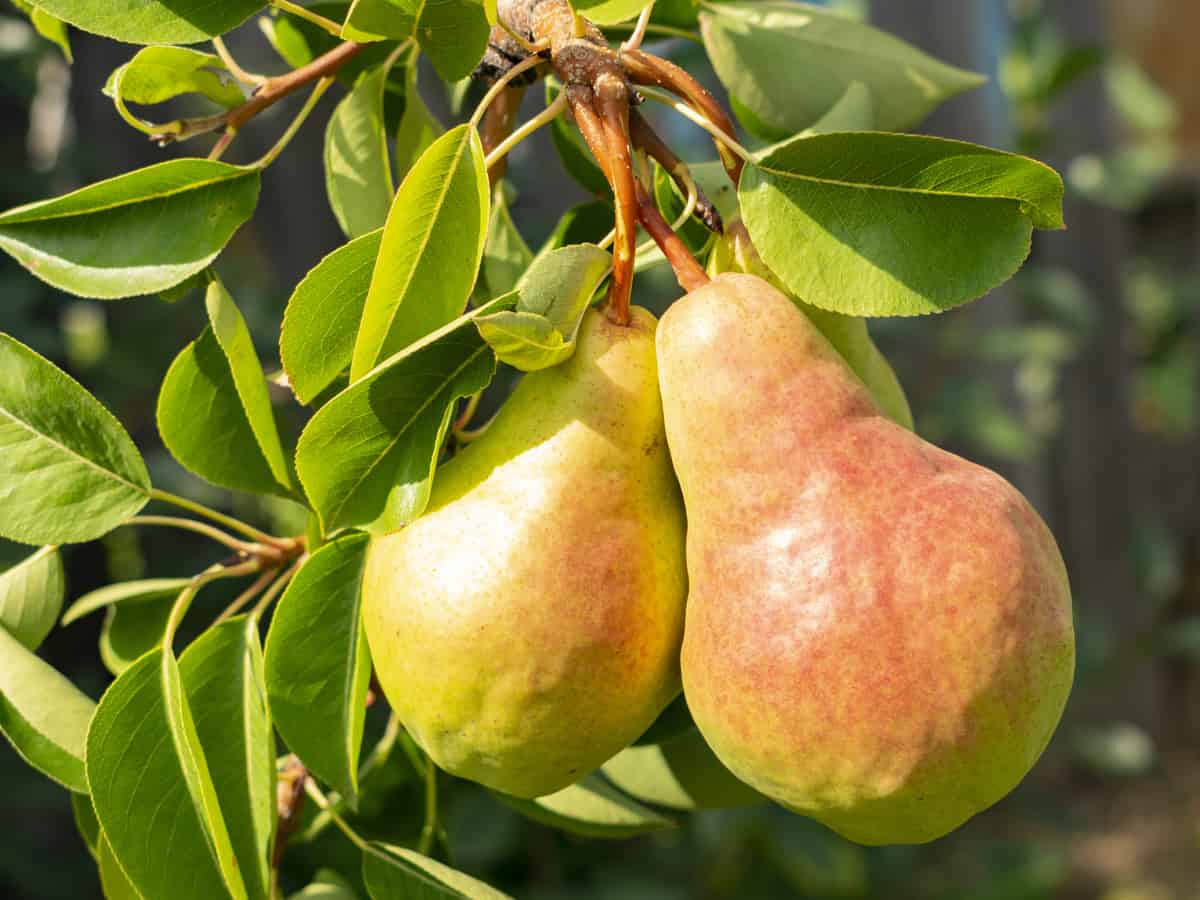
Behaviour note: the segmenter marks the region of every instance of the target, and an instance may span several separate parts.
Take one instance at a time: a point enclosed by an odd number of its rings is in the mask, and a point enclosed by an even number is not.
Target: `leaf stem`
[[[646,34],[684,39],[696,44],[702,44],[701,38],[693,32],[681,28],[653,23],[646,25]],[[614,30],[621,31],[633,30],[636,26],[627,22],[605,27],[605,32]]]
[[[333,76],[326,76],[319,80],[311,92],[304,105],[274,146],[259,160],[250,168],[265,169],[272,163],[286,147],[294,137],[323,94],[333,82]]]
[[[504,158],[512,149],[539,129],[559,116],[566,107],[567,103],[567,97],[565,93],[560,94],[541,112],[527,121],[506,138],[489,153],[485,159],[485,169],[490,169],[500,160]]]
[[[620,45],[619,52],[625,52],[631,50],[636,50],[640,48],[646,35],[651,15],[655,4],[653,0],[642,9],[632,33],[629,38]]]
[[[256,597],[278,576],[278,568],[272,568],[266,570],[244,591],[235,598],[214,620],[212,626],[218,625],[237,614],[248,603]]]
[[[240,520],[199,503],[157,488],[152,488],[149,493],[150,499],[168,503],[209,519],[231,530],[242,534],[260,543],[281,547],[290,543],[287,539],[276,538]]]
[[[253,574],[261,569],[261,562],[257,558],[232,565],[215,564],[192,578],[189,584],[180,592],[171,609],[164,632],[163,646],[169,650],[178,627],[199,590],[211,582],[222,579],[238,577]]]
[[[305,781],[305,790],[307,794],[357,848],[364,852],[379,853],[348,824],[336,811],[327,798],[316,785],[310,776]]]
[[[214,36],[211,41],[215,51],[231,74],[239,81],[245,84],[260,85],[267,81],[268,77],[263,75],[249,72],[240,66],[230,52],[220,36]]]
[[[128,520],[123,524],[133,526],[157,526],[168,527],[191,531],[207,537],[236,551],[251,554],[252,546],[219,529],[205,523],[186,518],[165,516],[148,515],[146,516],[136,516]]]
[[[271,6],[311,22],[339,39],[342,35],[342,26],[333,20],[311,11],[306,8],[288,0],[269,0]]]
[[[309,555],[303,554],[281,575],[271,585],[262,596],[252,611],[252,616],[258,619],[279,594],[284,590],[307,559]]]
[[[752,164],[757,163],[754,155],[729,134],[684,102],[665,91],[645,85],[638,85],[638,92],[670,107],[696,124],[722,143],[744,162]]]
[[[432,759],[427,757],[425,772],[425,820],[418,846],[418,853],[428,856],[432,850],[437,836],[438,820],[438,798],[437,775],[438,770]]]

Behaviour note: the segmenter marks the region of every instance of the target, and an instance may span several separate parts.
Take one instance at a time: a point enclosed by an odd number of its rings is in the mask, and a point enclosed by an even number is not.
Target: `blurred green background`
[[[1197,0],[851,0],[831,4],[871,20],[950,62],[990,74],[990,86],[946,105],[924,126],[929,132],[1026,152],[1050,162],[1068,178],[1068,232],[1038,235],[1030,263],[1016,280],[967,310],[919,320],[877,320],[872,329],[909,391],[923,436],[1002,471],[1032,499],[1059,538],[1073,581],[1080,652],[1076,687],[1063,725],[1042,762],[1016,793],[951,836],[927,847],[863,850],[800,818],[769,808],[698,815],[678,831],[630,841],[586,841],[529,823],[467,783],[446,781],[445,817],[455,864],[522,898],[1028,898],[1200,898],[1200,320],[1200,71],[1194,45],[1200,31]],[[101,303],[64,296],[33,279],[5,256],[0,262],[0,326],[65,367],[115,412],[145,451],[156,484],[288,531],[298,531],[296,508],[212,489],[181,470],[163,451],[153,423],[158,384],[175,354],[202,329],[206,317],[197,295]],[[72,32],[73,67],[11,7],[0,1],[0,209],[50,196],[199,146],[159,150],[122,124],[99,88],[133,49]],[[324,194],[320,114],[267,173],[257,215],[235,238],[217,264],[272,366],[282,310],[295,283],[341,239]],[[92,861],[74,831],[67,795],[25,767],[6,745],[0,748],[0,897],[83,900],[100,895]],[[215,559],[200,539],[121,529],[99,543],[65,548],[71,598],[111,580],[192,573]],[[513,154],[514,216],[534,247],[550,231],[560,211],[585,195],[563,175],[543,134]],[[411,843],[420,827],[420,788],[400,760],[377,775],[376,799],[359,817],[365,833]],[[99,616],[54,632],[42,652],[95,698],[110,680],[96,653]],[[288,854],[288,889],[297,890],[318,867],[351,859],[346,842],[330,834]],[[244,161],[267,149],[296,106],[282,103],[241,134],[230,159]],[[253,70],[281,70],[252,21],[229,40],[238,59]],[[673,296],[669,272],[639,278],[635,300],[654,307]],[[663,123],[672,141],[694,159],[706,155],[701,135],[683,122]],[[715,87],[697,48],[677,43],[665,49]],[[448,121],[448,98],[433,78],[422,87],[434,111]],[[27,551],[0,542],[0,569]],[[281,394],[279,401],[298,429],[302,411]],[[214,589],[193,619],[227,600]]]

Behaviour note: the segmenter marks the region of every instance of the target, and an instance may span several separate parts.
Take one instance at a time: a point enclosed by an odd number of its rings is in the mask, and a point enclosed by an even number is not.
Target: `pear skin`
[[[741,780],[794,811],[813,817],[851,840],[870,845],[924,843],[946,834],[1011,791],[1039,758],[1061,717],[1074,674],[1074,641],[1068,578],[1054,538],[1028,502],[999,475],[929,444],[890,420],[811,321],[787,297],[755,275],[725,274],[677,302],[665,314],[658,333],[660,377],[668,439],[688,515],[687,561],[690,584],[682,659],[685,696],[698,727],[718,758]]]
[[[574,357],[562,365],[526,376],[483,435],[439,470],[427,512],[406,528],[371,541],[362,584],[364,625],[381,687],[406,729],[443,769],[508,794],[529,798],[553,793],[577,781],[637,738],[680,691],[679,656],[686,593],[683,508],[667,451],[657,379],[654,316],[636,307],[630,327],[617,326],[592,310],[585,315]]]

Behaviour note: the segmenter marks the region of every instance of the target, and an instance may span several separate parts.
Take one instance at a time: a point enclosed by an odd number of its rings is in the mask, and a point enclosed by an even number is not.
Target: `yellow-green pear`
[[[1043,751],[1061,716],[1073,677],[1074,643],[1069,585],[1061,556],[1049,531],[1027,501],[999,475],[927,443],[889,418],[831,345],[789,298],[757,276],[725,273],[671,306],[657,333],[667,437],[687,508],[689,595],[681,663],[688,706],[709,747],[736,776],[769,797],[863,844],[921,843],[937,838],[999,800],[1019,783]]]
[[[639,736],[680,690],[679,657],[686,592],[683,507],[667,451],[657,379],[653,315],[635,307],[631,325],[621,326],[590,310],[584,317],[575,354],[566,364],[527,375],[483,434],[438,471],[427,512],[405,529],[371,541],[362,582],[364,624],[380,685],[406,729],[444,770],[518,797],[551,794],[582,778]]]

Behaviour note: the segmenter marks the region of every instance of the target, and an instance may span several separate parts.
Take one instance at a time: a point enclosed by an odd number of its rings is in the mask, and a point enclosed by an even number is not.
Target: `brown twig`
[[[635,110],[630,110],[630,131],[633,147],[644,151],[660,165],[672,178],[685,195],[694,187],[697,196],[695,213],[709,230],[717,234],[723,234],[723,221],[719,212],[691,177],[689,168],[686,163],[675,154],[640,113]]]
[[[732,121],[719,102],[687,72],[669,61],[639,50],[631,50],[621,54],[622,65],[634,84],[648,84],[660,86],[682,98],[691,106],[729,135],[736,135],[736,130]],[[744,161],[718,140],[716,146],[722,162],[734,185],[738,184]]]
[[[704,269],[695,258],[687,246],[664,218],[649,193],[639,183],[637,187],[638,217],[641,224],[658,245],[672,268],[681,287],[688,292],[703,286],[710,280]]]
[[[485,156],[490,153],[504,141],[512,132],[525,90],[523,85],[510,85],[498,95],[489,105],[480,124],[480,137]],[[487,171],[492,186],[504,176],[507,165],[506,158],[498,161]]]
[[[164,124],[151,138],[162,144],[184,140],[225,127],[227,135],[234,134],[257,115],[302,87],[336,73],[350,60],[369,45],[356,42],[345,42],[305,65],[285,74],[267,79],[246,102],[222,114],[202,118],[182,120]],[[224,137],[218,146],[222,152],[228,144]]]

